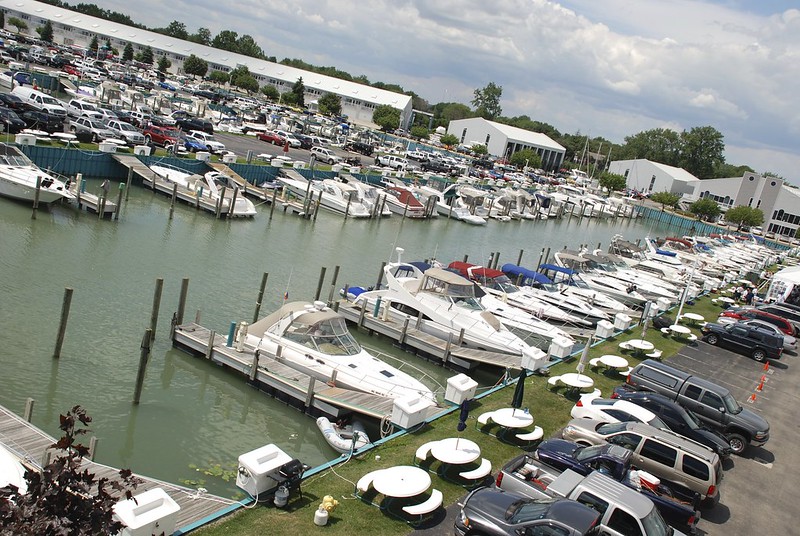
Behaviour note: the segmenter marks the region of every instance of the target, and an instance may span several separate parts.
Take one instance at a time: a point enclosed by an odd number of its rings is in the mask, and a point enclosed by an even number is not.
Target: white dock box
[[[669,308],[672,302],[667,298],[663,297],[659,297],[657,300],[657,306],[660,311],[667,311]]]
[[[17,134],[15,137],[15,143],[19,145],[36,145],[36,136],[29,134]]]
[[[427,408],[431,405],[431,401],[420,396],[415,396],[411,397],[394,399],[391,422],[395,425],[405,429],[413,427],[423,422]]]
[[[306,169],[307,165],[306,162],[300,161],[297,161],[293,162],[292,167],[294,169]]]
[[[238,469],[236,485],[254,497],[276,487],[280,481],[277,477],[279,469],[286,463],[292,461],[291,457],[274,444],[269,444],[253,451],[240,455],[238,459]]]
[[[206,162],[210,161],[211,156],[210,152],[204,151],[198,151],[196,154],[196,160]]]
[[[548,350],[549,355],[559,358],[565,358],[570,355],[571,352],[574,345],[573,341],[565,337],[559,336],[554,336],[550,344]]]
[[[138,495],[131,499],[117,502],[113,508],[116,518],[125,525],[119,535],[124,536],[150,536],[154,534],[163,534],[170,535],[174,533],[176,529],[177,517],[180,507],[162,488],[154,488]]]
[[[523,353],[521,360],[521,366],[530,371],[535,371],[545,366],[549,361],[549,355],[540,349],[531,347],[529,351]]]
[[[236,163],[237,159],[237,158],[236,154],[223,154],[222,159],[223,163],[229,164],[230,163]]]
[[[340,172],[343,168],[344,166],[341,164],[334,164],[333,166],[332,164],[331,171],[334,172]]]
[[[285,162],[281,159],[275,158],[270,161],[270,166],[275,167],[282,168]]]
[[[447,379],[447,384],[445,396],[445,400],[453,403],[459,405],[465,400],[474,399],[478,383],[467,375],[462,373]]]
[[[614,332],[614,324],[613,324],[607,320],[602,320],[597,323],[595,335],[600,338],[608,338],[612,336]]]
[[[142,146],[135,146],[133,151],[134,155],[137,155],[150,156],[151,152],[151,147],[144,145]]]
[[[112,142],[102,141],[98,146],[99,152],[110,153],[116,153],[117,149],[117,144]]]
[[[630,316],[624,313],[617,313],[614,318],[614,328],[619,331],[625,331],[631,326],[632,320]]]

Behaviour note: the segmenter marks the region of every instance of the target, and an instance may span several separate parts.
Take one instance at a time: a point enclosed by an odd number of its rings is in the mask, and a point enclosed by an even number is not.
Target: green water
[[[32,220],[30,207],[0,198],[0,403],[21,415],[27,396],[36,399],[33,423],[57,438],[59,414],[79,403],[95,418],[91,428],[99,440],[96,460],[172,482],[202,478],[209,491],[230,496],[236,487],[219,479],[199,476],[190,464],[206,467],[217,463],[233,469],[238,455],[271,442],[312,466],[338,456],[326,445],[313,420],[247,386],[243,378],[172,348],[168,336],[170,319],[177,306],[182,277],[190,279],[185,318],[191,321],[199,309],[201,324],[226,334],[231,321],[251,321],[263,272],[270,274],[261,315],[276,310],[287,290],[291,300],[313,300],[321,267],[328,267],[322,295],[327,298],[334,266],[340,266],[339,285],[374,285],[381,261],[388,260],[397,245],[405,248],[404,260],[431,258],[487,262],[492,251],[500,251],[500,262],[516,262],[520,249],[524,249],[523,265],[533,268],[543,247],[575,247],[580,243],[606,245],[616,232],[630,239],[666,232],[631,220],[606,221],[598,220],[494,222],[480,228],[449,220],[403,221],[396,216],[379,221],[348,220],[322,211],[315,223],[276,210],[271,222],[267,204],[253,221],[224,221],[180,204],[170,221],[168,199],[134,186],[118,221],[97,221],[96,216],[63,206],[41,212]],[[131,405],[142,337],[149,325],[156,278],[165,279],[156,337],[139,407]],[[432,374],[443,384],[452,373],[403,353],[386,342],[360,334],[362,343],[403,357]],[[65,286],[74,288],[69,323],[60,361],[52,358]],[[497,378],[487,373],[479,381],[492,384]]]

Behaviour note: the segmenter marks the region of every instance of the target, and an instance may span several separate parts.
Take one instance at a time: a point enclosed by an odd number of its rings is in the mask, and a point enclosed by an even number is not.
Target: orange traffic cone
[[[756,394],[754,393],[748,398],[748,402],[751,403],[755,402],[756,398]]]
[[[767,379],[766,375],[762,375],[761,379],[760,380],[761,383],[765,383],[767,380]]]
[[[765,362],[763,369],[764,371],[768,371],[769,369],[769,362]]]
[[[761,392],[763,389],[764,384],[763,379],[758,385],[756,388],[757,393],[758,392]]]

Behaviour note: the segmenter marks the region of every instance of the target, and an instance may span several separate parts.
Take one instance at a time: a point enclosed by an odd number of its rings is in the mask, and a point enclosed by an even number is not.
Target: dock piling
[[[150,328],[151,337],[155,337],[159,311],[164,279],[162,278],[157,278],[154,293],[151,313]]]
[[[310,408],[313,403],[314,395],[314,390],[316,379],[314,376],[310,376],[306,395],[304,408]]]
[[[126,202],[128,201],[129,197],[130,188],[133,174],[133,168],[129,166],[128,170],[125,189],[125,198]]]
[[[269,218],[270,222],[272,220],[276,201],[277,192],[277,188],[274,188],[272,194],[270,211]]]
[[[260,353],[258,349],[256,349],[253,356],[253,363],[250,371],[249,378],[251,382],[255,382],[257,375],[258,368],[259,362],[259,355]]]
[[[35,220],[39,204],[40,193],[41,189],[41,176],[37,176],[36,181],[35,193],[33,202],[31,219]]]
[[[176,321],[178,325],[182,324],[184,319],[185,305],[188,293],[189,278],[183,278],[182,280],[179,298],[179,302],[177,312]]]
[[[138,405],[139,403],[145,375],[148,358],[153,337],[153,330],[149,328],[145,330],[140,349],[141,347],[139,366],[137,374],[134,396],[133,400],[133,404]]]
[[[324,266],[321,268],[315,295],[314,301],[318,301],[320,297],[323,284],[327,268]]]
[[[258,319],[265,289],[269,276],[268,272],[263,272],[262,279],[257,299],[256,306],[252,322],[255,323]]]
[[[332,277],[331,286],[328,298],[328,305],[332,307],[335,291],[336,285],[340,268],[337,264],[334,269],[334,272]]]
[[[119,183],[117,204],[116,205],[114,215],[114,220],[118,222],[120,213],[122,201],[123,190],[125,190],[125,186],[123,183]]]
[[[216,330],[211,330],[210,333],[208,343],[206,349],[205,355],[206,359],[211,359],[211,357],[213,350],[216,334]]]
[[[74,288],[66,287],[62,303],[61,319],[60,320],[56,344],[53,357],[57,359],[60,358],[62,348],[70,310],[73,291]]]
[[[520,266],[521,266],[522,259],[524,251],[523,249],[520,249],[517,261],[517,265]]]
[[[93,461],[95,456],[97,447],[98,439],[96,436],[94,436],[90,438],[90,440],[88,450],[88,458]]]
[[[239,191],[238,187],[234,187],[233,193],[228,213],[228,217],[233,217],[235,214],[235,207]]]
[[[34,398],[28,397],[26,400],[25,406],[23,414],[23,419],[27,422],[31,422],[33,410],[35,402]]]
[[[173,219],[173,217],[174,209],[177,197],[177,192],[178,186],[177,182],[172,184],[173,185],[171,197],[169,215],[169,219]]]

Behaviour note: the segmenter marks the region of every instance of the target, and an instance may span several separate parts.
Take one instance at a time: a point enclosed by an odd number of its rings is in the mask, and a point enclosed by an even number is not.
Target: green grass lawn
[[[377,534],[407,534],[413,530],[409,525],[356,498],[354,494],[354,483],[367,472],[395,465],[413,465],[416,449],[423,443],[457,435],[458,410],[414,432],[398,437],[364,454],[307,479],[303,484],[303,499],[292,497],[287,509],[278,509],[270,505],[241,510],[217,523],[200,529],[197,533],[206,536],[229,534],[244,535],[294,535],[323,530],[330,535]],[[565,397],[562,389],[550,390],[546,377],[534,375],[526,378],[524,404],[535,417],[536,424],[544,429],[546,438],[555,434],[569,421],[574,399]],[[519,447],[505,443],[477,429],[475,420],[481,413],[509,406],[514,390],[514,382],[506,387],[473,402],[467,429],[460,435],[477,443],[481,448],[482,456],[492,461],[494,474],[506,462],[521,452]],[[635,327],[590,349],[589,357],[597,357],[604,354],[619,354],[618,344],[622,341],[641,337],[641,327]],[[644,337],[663,352],[662,360],[674,354],[684,345],[651,327]],[[585,370],[605,397],[624,379],[618,374],[598,372],[587,365]],[[328,526],[322,529],[313,524],[314,512],[325,495],[332,495],[340,504],[330,516]],[[454,504],[467,490],[432,474],[433,487],[443,492],[445,505]],[[696,312],[713,322],[722,308],[710,301],[713,295],[698,299],[693,305],[684,307],[684,312]],[[575,371],[577,358],[550,367],[551,375]],[[627,353],[626,358],[633,367],[641,360]],[[692,327],[693,334],[700,335],[699,327]],[[677,309],[671,312],[673,319]]]

